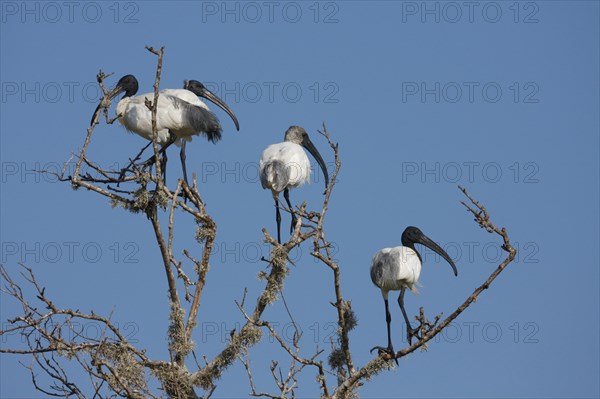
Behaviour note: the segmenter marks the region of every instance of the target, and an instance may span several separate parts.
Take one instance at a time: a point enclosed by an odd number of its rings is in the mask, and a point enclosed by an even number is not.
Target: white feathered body
[[[421,262],[418,255],[412,248],[402,246],[391,248],[385,248],[377,252],[373,257],[370,272],[373,283],[380,288],[385,299],[387,299],[388,292],[398,290],[405,287],[416,293],[417,291],[416,285],[417,285],[421,270]]]
[[[310,162],[306,153],[301,145],[288,141],[270,145],[262,153],[259,163],[259,167],[261,183],[264,189],[271,189],[274,196],[286,189],[298,187],[309,181],[311,169]]]
[[[183,89],[166,89],[159,92],[157,114],[156,118],[157,122],[158,144],[164,144],[169,141],[170,131],[178,137],[176,144],[180,145],[182,140],[191,141],[192,137],[201,133],[198,129],[193,127],[189,122],[189,116],[185,112],[195,111],[197,106],[207,114],[211,113],[206,105],[193,92]],[[116,114],[121,116],[118,121],[129,131],[135,133],[148,140],[152,140],[152,121],[151,112],[145,104],[145,100],[154,101],[154,93],[147,93],[133,97],[126,97],[119,101],[116,108]]]

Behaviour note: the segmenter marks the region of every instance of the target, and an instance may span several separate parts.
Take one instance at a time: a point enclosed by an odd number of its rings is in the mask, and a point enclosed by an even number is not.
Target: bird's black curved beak
[[[447,253],[436,243],[428,237],[421,233],[416,237],[415,242],[423,245],[429,248],[441,256],[449,263],[452,268],[454,272],[455,276],[457,276],[458,272],[456,267],[453,261]]]
[[[239,130],[239,123],[234,113],[228,105],[216,95],[209,90],[205,86],[199,91],[192,91],[197,95],[203,97],[207,99],[218,106],[226,112],[230,116],[234,123],[238,132]],[[184,81],[184,87],[189,90],[188,85],[188,81]]]
[[[320,154],[308,136],[309,135],[304,135],[303,141],[302,141],[301,145],[308,150],[315,159],[321,168],[324,175],[325,181],[325,186],[327,189],[329,182],[329,178],[327,168]]]
[[[120,93],[125,90],[122,86],[118,85],[117,85],[109,92],[108,92],[107,96],[102,98],[102,99],[96,108],[92,116],[92,118],[90,122],[90,126],[92,126],[94,121],[94,120],[102,107],[106,107],[110,106],[110,102]]]

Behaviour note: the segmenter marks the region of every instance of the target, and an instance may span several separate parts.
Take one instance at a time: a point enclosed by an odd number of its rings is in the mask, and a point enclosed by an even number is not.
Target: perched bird
[[[302,185],[310,179],[310,162],[303,147],[308,150],[318,163],[324,174],[326,188],[329,183],[327,168],[321,156],[311,141],[305,129],[299,126],[291,126],[285,133],[284,142],[270,145],[262,153],[259,164],[260,178],[263,189],[270,189],[275,202],[278,242],[281,243],[280,227],[281,217],[279,207],[279,195],[282,191],[288,206],[292,213],[291,232],[296,222],[296,217],[293,211],[289,196],[289,190]]]
[[[391,248],[384,248],[373,255],[370,271],[370,275],[373,283],[380,288],[384,300],[387,326],[388,347],[375,346],[371,351],[376,349],[390,354],[394,354],[391,338],[390,330],[391,316],[388,303],[388,292],[400,290],[398,302],[407,326],[409,345],[419,329],[412,328],[404,307],[404,295],[407,288],[415,293],[421,270],[422,260],[421,255],[415,250],[415,244],[421,244],[431,249],[443,257],[450,265],[457,277],[457,268],[448,254],[437,244],[429,238],[417,227],[409,226],[404,231],[401,238],[402,246]]]
[[[216,144],[221,138],[222,128],[216,115],[197,96],[206,98],[227,112],[232,119],[239,132],[239,123],[233,111],[219,98],[198,81],[192,80],[185,80],[183,89],[163,89],[159,93],[156,117],[157,129],[157,143],[162,146],[161,153],[166,156],[166,149],[173,143],[181,147],[180,154],[184,178],[188,183],[185,160],[186,156],[185,151],[186,143],[192,140],[193,136],[203,135],[210,141]],[[109,101],[122,92],[126,93],[117,104],[116,111],[119,122],[129,131],[135,133],[148,140],[152,141],[153,137],[151,112],[145,104],[145,100],[154,101],[154,92],[135,96],[138,90],[138,80],[132,75],[126,75],[121,78],[116,85],[108,94]],[[102,105],[102,101],[96,109],[92,118],[92,124]]]

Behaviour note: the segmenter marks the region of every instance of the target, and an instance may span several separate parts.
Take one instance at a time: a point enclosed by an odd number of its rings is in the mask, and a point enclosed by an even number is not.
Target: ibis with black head
[[[290,189],[299,187],[310,180],[311,165],[304,148],[313,156],[321,168],[324,175],[326,189],[329,183],[327,168],[320,154],[310,139],[305,129],[299,126],[292,126],[286,131],[283,142],[270,145],[263,151],[259,163],[260,178],[263,189],[270,189],[275,202],[278,243],[281,243],[280,225],[281,219],[279,204],[279,195],[282,191],[292,215],[290,232],[293,231],[297,219],[293,211],[289,195]]]
[[[422,259],[414,244],[420,244],[429,248],[444,258],[451,266],[456,277],[458,272],[453,260],[441,247],[428,237],[417,227],[409,226],[404,231],[401,237],[402,246],[391,248],[385,248],[379,251],[373,256],[370,269],[371,280],[381,291],[384,300],[386,317],[388,342],[387,347],[376,346],[371,351],[376,349],[381,352],[385,352],[394,357],[390,330],[391,316],[389,309],[388,298],[389,291],[400,291],[398,303],[407,326],[407,335],[410,346],[413,336],[417,336],[418,328],[413,329],[411,325],[404,306],[404,295],[407,288],[416,293],[416,287],[421,273]]]

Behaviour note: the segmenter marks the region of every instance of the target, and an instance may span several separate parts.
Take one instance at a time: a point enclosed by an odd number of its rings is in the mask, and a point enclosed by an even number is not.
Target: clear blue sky
[[[459,183],[485,204],[498,225],[507,226],[520,258],[426,353],[417,352],[402,360],[398,369],[379,375],[361,389],[361,397],[556,397],[599,397],[599,5],[597,1],[395,2],[205,2],[1,2],[1,223],[2,264],[15,274],[19,260],[32,267],[58,306],[109,314],[151,355],[164,360],[168,308],[164,274],[147,218],[112,209],[105,199],[29,171],[57,167],[82,146],[89,120],[99,98],[94,78],[99,69],[117,75],[136,74],[142,92],[150,92],[157,60],[143,46],[166,46],[162,87],[179,88],[185,78],[204,81],[234,109],[242,128],[238,134],[225,114],[217,110],[224,127],[224,140],[215,146],[199,138],[188,145],[188,170],[200,174],[201,192],[219,228],[196,336],[198,355],[213,356],[242,317],[234,302],[247,286],[252,299],[264,284],[254,277],[265,265],[257,259],[269,249],[262,242],[261,227],[275,231],[273,201],[257,180],[256,167],[260,153],[270,143],[281,141],[287,127],[296,123],[306,128],[328,163],[333,157],[316,131],[324,121],[339,147],[343,167],[325,227],[343,271],[343,295],[351,300],[360,324],[350,337],[357,366],[370,361],[369,347],[386,344],[382,297],[369,279],[370,258],[380,248],[399,245],[401,232],[408,225],[418,226],[454,256],[460,275],[455,279],[446,263],[426,255],[419,296],[407,294],[407,309],[414,315],[422,305],[430,315],[452,312],[499,262],[497,239],[480,230],[460,205]],[[335,317],[329,271],[309,257],[310,245],[301,246],[283,293],[304,333],[304,354],[310,354],[317,346],[327,348]],[[88,155],[102,165],[122,164],[145,143],[119,126],[101,125],[96,129]],[[39,398],[17,356],[1,356],[0,398]],[[268,369],[270,358],[286,359],[277,347],[264,342],[250,351],[259,390],[273,389]],[[243,368],[237,363],[221,380],[215,398],[245,397],[249,391]],[[306,200],[316,211],[322,198],[322,179],[317,172],[313,184],[291,193],[294,204]],[[264,313],[286,335],[289,324],[281,303]],[[179,248],[194,248],[193,226],[181,220]],[[1,302],[1,322],[20,313],[17,305],[3,294]],[[311,370],[302,379],[302,397],[318,395]],[[395,347],[402,347],[399,309],[392,308]],[[173,149],[170,179],[175,179],[181,172]],[[19,336],[2,337],[2,347],[19,345]]]

